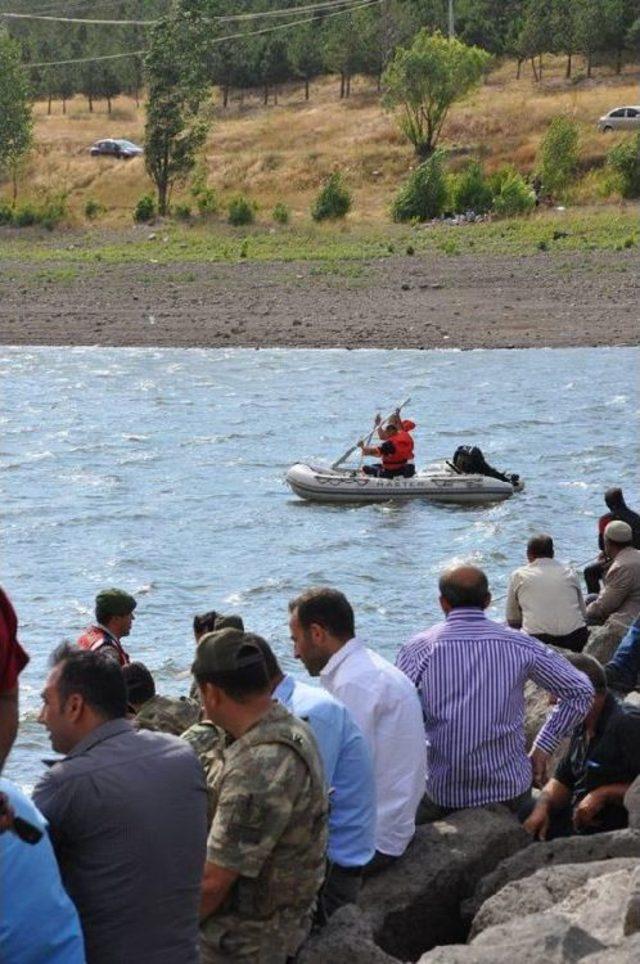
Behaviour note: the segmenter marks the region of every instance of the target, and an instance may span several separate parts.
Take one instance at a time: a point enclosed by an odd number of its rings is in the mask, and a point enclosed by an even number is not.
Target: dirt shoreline
[[[551,255],[544,253],[520,257],[485,255],[425,255],[363,261],[286,263],[282,262],[75,264],[71,273],[54,260],[35,263],[4,261],[0,276],[0,343],[7,345],[73,345],[187,347],[398,348],[486,348],[636,345],[640,328],[640,258],[636,252],[597,252]]]

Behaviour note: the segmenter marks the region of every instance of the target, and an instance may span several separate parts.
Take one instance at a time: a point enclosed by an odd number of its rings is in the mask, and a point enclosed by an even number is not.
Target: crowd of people
[[[290,601],[288,617],[293,652],[319,687],[284,672],[267,640],[245,627],[241,616],[208,612],[195,617],[191,691],[180,698],[158,695],[151,672],[124,648],[135,618],[136,598],[120,589],[104,589],[96,598],[95,621],[74,644],[62,644],[52,653],[39,715],[56,753],[29,799],[14,783],[0,777],[1,950],[5,964],[79,964],[290,963],[313,929],[322,927],[339,907],[356,901],[364,880],[401,860],[420,825],[463,809],[501,803],[536,839],[619,828],[627,823],[623,796],[640,772],[640,711],[618,697],[637,686],[640,661],[640,520],[616,492],[607,492],[608,518],[602,523],[597,592],[584,598],[578,577],[555,559],[552,536],[535,534],[526,545],[527,562],[510,577],[504,624],[487,617],[492,598],[486,574],[473,564],[456,565],[442,572],[438,588],[444,619],[401,645],[394,665],[366,644],[347,596],[332,587],[313,587]],[[29,658],[18,642],[18,622],[8,597],[0,593],[0,769],[10,751],[18,728],[18,679]],[[550,711],[529,749],[525,739],[527,683],[549,692]]]

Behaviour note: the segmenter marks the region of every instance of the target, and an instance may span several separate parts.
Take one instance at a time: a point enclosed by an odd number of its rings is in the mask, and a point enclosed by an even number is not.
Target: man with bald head
[[[440,602],[446,620],[411,639],[399,652],[396,664],[416,686],[423,708],[427,750],[426,793],[418,811],[417,823],[438,819],[456,810],[496,803],[506,804],[514,812],[526,815],[532,780],[539,786],[546,777],[547,762],[560,743],[588,713],[595,693],[590,682],[562,656],[532,637],[489,620],[484,612],[492,601],[485,572],[472,565],[459,565],[444,571],[439,580]],[[528,756],[525,743],[525,712],[524,687],[530,679],[557,699]]]

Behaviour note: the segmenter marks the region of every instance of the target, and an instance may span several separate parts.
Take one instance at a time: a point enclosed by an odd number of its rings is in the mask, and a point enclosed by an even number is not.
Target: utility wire
[[[24,69],[32,69],[110,60],[142,55],[148,52],[146,48],[141,50],[130,51],[122,53],[82,58],[76,58],[57,61],[23,64]],[[315,22],[316,16],[292,21],[288,23],[265,27],[255,31],[248,32],[244,31],[215,38],[209,41],[209,45],[217,45],[233,39],[248,38],[278,30],[284,30],[300,25]],[[336,16],[382,3],[385,0],[364,0],[364,2],[354,3],[343,9],[325,14],[327,18]]]
[[[339,7],[353,6],[354,0],[319,0],[317,2],[306,5],[262,11],[202,18],[201,22],[230,22],[258,19],[277,16],[289,16],[296,13]],[[0,12],[0,17],[5,19],[70,23],[91,25],[152,26],[159,22],[159,19],[146,20],[138,19],[108,19],[69,17],[57,15],[9,12]]]

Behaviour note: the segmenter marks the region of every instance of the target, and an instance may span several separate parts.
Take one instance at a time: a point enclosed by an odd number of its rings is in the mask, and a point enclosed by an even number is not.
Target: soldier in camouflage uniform
[[[217,800],[215,789],[216,783],[224,762],[224,750],[229,741],[224,731],[208,720],[201,720],[182,733],[181,737],[191,745],[199,759],[204,771],[207,786],[208,802],[208,828],[210,828]]]
[[[200,615],[195,615],[193,622],[193,628],[196,646],[204,636],[210,632],[230,628],[237,629],[244,632],[244,624],[241,616],[234,614],[225,615],[213,611]],[[196,681],[193,680],[189,694],[190,699],[196,700],[201,706],[201,699],[199,687]]]
[[[129,717],[137,728],[179,735],[200,719],[201,707],[199,703],[185,697],[169,698],[155,694],[155,685],[152,675],[144,664],[135,662],[123,667],[129,707]]]
[[[205,635],[198,648],[192,670],[201,687],[206,713],[234,739],[224,751],[223,764],[214,779],[215,811],[209,836],[201,899],[201,964],[230,964],[235,961],[256,964],[283,964],[296,953],[310,930],[316,897],[324,876],[327,833],[327,802],[322,766],[313,735],[307,725],[272,700],[263,655],[253,635],[230,629]]]

